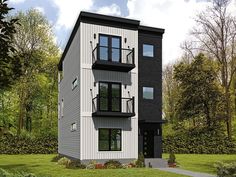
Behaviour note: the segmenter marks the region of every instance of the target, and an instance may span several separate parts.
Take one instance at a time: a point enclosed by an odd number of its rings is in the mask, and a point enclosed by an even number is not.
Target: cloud
[[[40,6],[33,8],[35,9],[42,13],[43,14],[45,14],[45,9],[42,7],[38,7]]]
[[[75,23],[78,16],[81,10],[89,10],[92,8],[93,4],[93,0],[78,0],[74,1],[70,0],[51,0],[58,9],[58,17],[56,23],[56,28],[61,29],[59,28],[71,29]]]
[[[109,15],[121,16],[121,11],[120,7],[116,4],[113,4],[109,6],[104,6],[98,9],[97,13]]]
[[[13,4],[17,4],[25,2],[27,0],[9,0],[9,2]]]
[[[128,18],[134,18],[139,19],[143,25],[153,26],[165,29],[165,33],[163,37],[163,63],[166,64],[175,60],[181,56],[182,52],[180,48],[181,43],[186,40],[190,30],[195,24],[194,19],[193,19],[197,12],[205,9],[211,3],[206,1],[190,0],[189,1],[183,0],[157,0],[159,1],[153,0],[148,0],[148,4],[146,0],[128,0],[127,5],[129,13]]]

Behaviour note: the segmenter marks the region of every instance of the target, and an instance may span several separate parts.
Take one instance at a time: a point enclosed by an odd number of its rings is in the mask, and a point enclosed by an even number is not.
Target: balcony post
[[[132,101],[133,113],[135,112],[135,97],[132,97]]]
[[[134,48],[132,48],[132,54],[133,52],[132,59],[132,64],[134,64],[135,56],[134,58],[135,55]]]

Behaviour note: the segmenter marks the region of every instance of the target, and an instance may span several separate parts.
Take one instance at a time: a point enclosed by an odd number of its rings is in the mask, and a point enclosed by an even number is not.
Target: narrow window
[[[65,116],[64,115],[64,102],[62,98],[61,103],[61,117]]]
[[[154,88],[152,87],[143,87],[143,99],[154,99]]]
[[[78,85],[78,81],[77,77],[73,80],[72,85],[72,90]]]
[[[146,57],[154,57],[154,46],[149,44],[143,44],[143,56]]]
[[[99,151],[121,151],[121,129],[99,129]]]
[[[71,131],[76,131],[77,130],[77,126],[76,123],[72,123],[71,126]]]

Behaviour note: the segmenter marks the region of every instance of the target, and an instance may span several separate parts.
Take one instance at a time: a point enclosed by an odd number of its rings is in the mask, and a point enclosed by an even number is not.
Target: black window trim
[[[145,59],[154,59],[156,55],[155,52],[155,48],[156,48],[155,44],[147,42],[143,42],[145,43],[142,43],[142,57]],[[143,45],[152,45],[153,47],[153,57],[148,56],[144,56],[143,53],[144,52],[143,49]]]
[[[120,54],[119,63],[122,63],[122,37],[120,36],[111,35],[107,34],[99,33],[99,43],[98,41],[99,47],[108,47],[108,60],[106,61],[113,62],[115,61],[112,61],[112,50],[111,50],[112,48],[117,49],[119,49]],[[108,46],[100,46],[100,36],[104,36],[108,37]],[[112,40],[113,36],[115,38],[119,38],[120,40],[120,44],[119,48],[113,47],[112,46]],[[100,56],[98,58],[100,61]]]
[[[103,112],[122,112],[122,83],[120,82],[115,82],[103,81],[99,81],[99,85],[98,90],[99,96],[100,98],[100,85],[101,83],[105,83],[108,84],[108,109],[107,111],[105,110],[101,110],[99,106],[99,111]],[[119,106],[120,110],[118,111],[112,111],[112,100],[111,102],[112,94],[111,90],[112,88],[112,84],[119,84],[120,88],[120,108]],[[109,90],[110,88],[110,92]]]
[[[120,128],[99,128],[98,131],[98,151],[122,151],[122,129]],[[100,145],[99,147],[100,140],[99,142],[100,138],[100,130],[109,130],[109,150],[100,150]],[[120,149],[118,150],[111,150],[111,130],[120,130]]]

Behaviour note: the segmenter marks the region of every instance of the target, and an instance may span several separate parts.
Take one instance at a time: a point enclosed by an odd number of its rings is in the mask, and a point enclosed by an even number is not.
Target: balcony
[[[135,116],[134,107],[134,97],[130,98],[113,98],[109,99],[106,97],[100,97],[98,94],[96,97],[92,99],[92,116],[95,117],[113,117],[126,118]]]
[[[117,48],[113,47],[101,46],[98,44],[97,45],[93,51],[92,54],[92,60],[93,64],[92,65],[92,69],[104,70],[117,71],[124,72],[128,72],[135,68],[134,59],[134,47],[133,49],[129,49]]]

